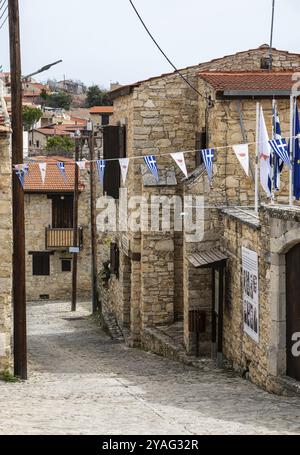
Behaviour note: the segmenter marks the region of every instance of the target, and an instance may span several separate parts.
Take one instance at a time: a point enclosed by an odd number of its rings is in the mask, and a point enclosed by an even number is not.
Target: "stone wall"
[[[12,206],[11,183],[11,166],[10,143],[10,133],[8,128],[0,125],[0,242],[1,248],[0,259],[0,371],[5,370],[10,368],[12,359],[11,343],[12,337]]]
[[[61,259],[68,259],[73,257],[68,251],[56,251],[50,257],[50,276],[33,276],[32,271],[32,256],[28,253],[35,252],[45,252],[45,228],[52,225],[52,216],[51,199],[48,199],[46,194],[31,194],[27,193],[25,196],[25,220],[26,250],[26,273],[27,287],[26,291],[28,300],[38,300],[41,295],[49,295],[49,299],[71,299],[72,291],[72,272],[61,272]],[[83,247],[78,256],[78,280],[77,284],[78,298],[83,300],[91,297],[91,248],[90,219],[89,212],[90,208],[88,184],[79,196],[78,215],[78,225],[83,227]],[[80,178],[87,182],[88,176],[87,171],[83,171]]]
[[[209,210],[205,215],[205,239],[201,242],[187,242],[181,233],[167,232],[162,237],[161,233],[144,233],[134,232],[129,228],[127,238],[130,245],[130,252],[140,254],[141,261],[131,261],[131,279],[127,276],[111,282],[110,307],[115,309],[121,324],[126,299],[121,298],[121,307],[117,302],[124,288],[130,288],[130,327],[135,341],[139,340],[143,325],[160,324],[169,323],[184,316],[185,342],[188,351],[192,352],[194,348],[187,326],[188,310],[204,305],[208,310],[210,296],[211,276],[208,272],[193,271],[186,258],[191,252],[219,245],[221,228],[219,210]],[[170,169],[174,164],[168,153],[180,150],[192,150],[185,156],[189,173],[195,170],[195,135],[205,127],[206,108],[201,98],[176,74],[172,73],[140,82],[128,88],[129,94],[115,97],[112,124],[122,123],[127,129],[127,156],[131,158],[152,154],[158,156],[158,166],[160,174],[165,169]],[[192,178],[193,184],[183,185],[183,176],[179,169],[175,170],[178,184],[172,190],[172,195],[195,194],[205,195],[205,204],[222,204],[242,202],[243,205],[253,204],[253,188],[251,180],[246,178],[231,150],[217,157],[214,191],[210,191],[203,167],[197,179]],[[209,112],[209,144],[217,146],[243,142],[236,103],[217,103]],[[198,88],[198,72],[202,70],[214,71],[231,70],[255,70],[260,68],[261,58],[270,56],[268,45],[260,48],[247,51],[187,68],[182,71],[192,85]],[[126,186],[128,190],[128,197],[142,195],[147,199],[154,191],[157,196],[165,195],[165,188],[159,184],[150,189],[142,184],[143,160],[138,158],[130,161]],[[273,68],[300,68],[300,55],[274,50],[273,55]],[[242,107],[248,133],[247,141],[254,141],[255,123],[255,103],[244,101]],[[284,131],[287,127],[287,107],[279,105]],[[171,246],[166,254],[159,252],[156,246],[168,240]],[[206,350],[210,325],[208,320],[207,331],[202,340],[203,349]],[[169,294],[165,295],[165,282],[170,286]],[[200,91],[209,93],[209,89],[200,85]],[[264,106],[270,114],[270,103],[266,102]],[[114,233],[115,238],[120,241],[119,233]],[[128,218],[134,210],[129,209]],[[161,274],[161,282],[157,279]]]

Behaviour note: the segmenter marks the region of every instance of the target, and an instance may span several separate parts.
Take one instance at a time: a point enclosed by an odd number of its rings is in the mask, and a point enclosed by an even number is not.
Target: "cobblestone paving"
[[[87,309],[81,306],[75,315],[68,311],[69,305],[65,303],[36,303],[30,305],[28,310],[29,332],[29,378],[28,382],[11,384],[0,382],[0,434],[9,434],[170,434],[277,434],[300,433],[300,399],[279,397],[265,393],[248,382],[230,373],[216,370],[204,372],[137,350],[127,348],[124,344],[113,342],[96,326]]]

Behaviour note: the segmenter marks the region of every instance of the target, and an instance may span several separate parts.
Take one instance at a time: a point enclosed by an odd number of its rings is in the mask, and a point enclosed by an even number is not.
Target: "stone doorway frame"
[[[276,377],[286,376],[287,367],[286,344],[286,254],[289,250],[300,242],[300,228],[296,228],[286,232],[276,239],[272,238],[270,242],[270,301],[271,321],[270,346],[268,356],[268,369],[270,374]]]

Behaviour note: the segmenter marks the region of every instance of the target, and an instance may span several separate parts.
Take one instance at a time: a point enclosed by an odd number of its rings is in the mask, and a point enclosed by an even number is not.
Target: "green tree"
[[[45,96],[45,93],[43,96],[45,100],[48,107],[69,110],[73,99],[72,95],[63,91],[58,92],[50,94]]]
[[[30,131],[34,126],[41,118],[43,114],[43,113],[41,109],[28,106],[23,106],[23,121],[24,127],[26,131]]]
[[[98,85],[94,85],[89,87],[87,91],[86,102],[87,107],[100,106],[107,106],[112,105],[109,95],[107,90],[101,89]]]
[[[75,145],[75,141],[71,138],[68,136],[54,136],[48,138],[47,143],[46,150],[48,151],[63,152],[69,152],[74,151]]]

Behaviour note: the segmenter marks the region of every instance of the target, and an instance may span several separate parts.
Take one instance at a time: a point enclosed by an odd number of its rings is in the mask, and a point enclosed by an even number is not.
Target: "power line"
[[[198,91],[178,69],[173,63],[162,49],[152,34],[139,13],[134,4],[132,0],[129,0],[130,3],[133,9],[143,26],[147,33],[150,37],[156,46],[168,62],[173,68],[178,75],[200,96],[207,100],[209,100],[209,98]]]

